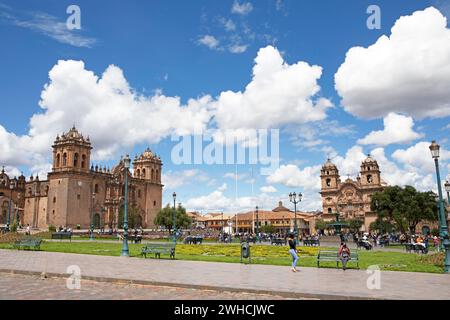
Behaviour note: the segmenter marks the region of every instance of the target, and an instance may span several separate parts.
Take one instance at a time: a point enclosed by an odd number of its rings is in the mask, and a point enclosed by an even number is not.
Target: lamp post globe
[[[439,158],[440,146],[436,143],[437,142],[433,140],[429,148],[431,152],[432,157],[435,162],[436,173],[438,192],[439,217],[440,227],[440,236],[442,239],[442,244],[445,250],[445,272],[450,274],[450,241],[449,237],[445,211],[442,190],[442,186],[439,169],[439,164],[438,160]]]
[[[125,179],[124,210],[124,221],[123,228],[124,230],[123,243],[121,256],[128,257],[129,257],[128,236],[128,176],[131,160],[129,156],[127,154],[123,160],[125,170],[125,174],[124,181]]]
[[[450,182],[446,181],[444,185],[445,190],[447,194],[447,201],[450,206]]]

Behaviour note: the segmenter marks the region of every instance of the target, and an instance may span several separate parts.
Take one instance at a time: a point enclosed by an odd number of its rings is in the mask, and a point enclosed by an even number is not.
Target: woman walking
[[[294,272],[297,272],[296,266],[298,259],[298,257],[296,247],[296,242],[293,234],[290,234],[289,237],[288,243],[290,248],[289,252],[291,255],[293,260],[292,265],[292,269],[290,269]]]

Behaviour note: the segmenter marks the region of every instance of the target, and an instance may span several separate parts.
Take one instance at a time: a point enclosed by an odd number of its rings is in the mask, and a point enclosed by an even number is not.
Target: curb
[[[144,280],[136,280],[116,278],[89,276],[83,276],[82,279],[98,282],[102,282],[114,284],[143,285],[169,287],[191,289],[216,291],[221,292],[244,293],[248,293],[265,295],[280,296],[286,298],[304,300],[304,299],[313,300],[380,300],[375,298],[359,297],[340,295],[314,294],[308,293],[298,293],[282,291],[263,290],[251,289],[233,288],[203,285],[176,283],[163,282]],[[41,276],[44,272],[22,270],[6,269],[0,269],[0,273],[16,275]],[[49,278],[67,279],[70,274],[58,273],[44,273]]]

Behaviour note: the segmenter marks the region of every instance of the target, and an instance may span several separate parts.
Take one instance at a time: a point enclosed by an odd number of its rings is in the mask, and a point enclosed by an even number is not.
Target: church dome
[[[145,160],[149,160],[154,158],[154,156],[152,152],[148,147],[141,156],[141,159]]]
[[[326,163],[323,165],[323,169],[337,169],[336,165],[334,163],[333,164],[329,158]]]
[[[367,158],[362,162],[365,164],[377,164],[377,161],[370,155],[372,154],[368,154]]]

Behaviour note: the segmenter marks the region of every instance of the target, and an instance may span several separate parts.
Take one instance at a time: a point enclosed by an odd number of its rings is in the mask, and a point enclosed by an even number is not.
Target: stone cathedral
[[[53,145],[53,169],[48,175],[48,179],[44,181],[31,177],[25,185],[24,192],[24,211],[21,223],[28,224],[34,228],[46,228],[51,225],[58,227],[65,226],[75,229],[78,224],[83,228],[88,228],[92,220],[96,228],[102,227],[120,228],[123,222],[121,217],[124,200],[124,193],[125,169],[122,159],[112,170],[91,165],[90,161],[92,148],[90,140],[81,135],[74,126],[69,132],[57,137]],[[148,149],[133,160],[133,174],[129,173],[129,205],[138,213],[135,217],[135,226],[145,228],[154,227],[153,220],[162,206],[162,190],[161,177],[162,161]]]
[[[383,190],[387,185],[381,178],[381,173],[377,162],[370,154],[361,164],[360,169],[360,173],[355,180],[348,178],[342,183],[338,168],[329,160],[324,164],[321,170],[321,191],[323,210],[323,217],[324,221],[332,221],[336,218],[335,214],[339,212],[341,220],[360,219],[364,222],[362,227],[362,231],[368,231],[371,223],[376,220],[377,215],[371,211],[370,206],[372,196],[375,192]]]

